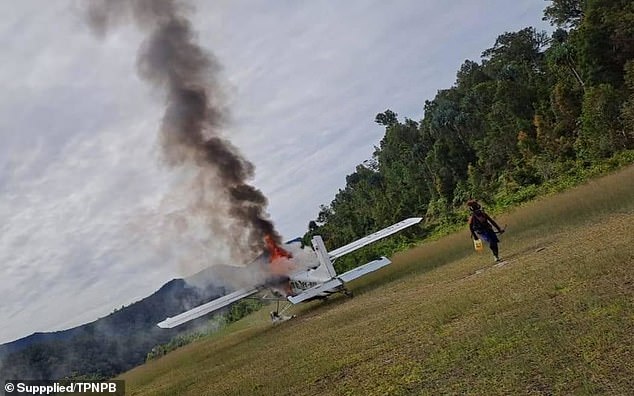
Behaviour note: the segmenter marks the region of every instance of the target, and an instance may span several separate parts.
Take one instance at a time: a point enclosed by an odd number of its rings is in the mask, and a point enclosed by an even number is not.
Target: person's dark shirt
[[[468,222],[471,233],[473,239],[479,239],[476,233],[483,233],[488,231],[493,232],[493,227],[495,227],[500,233],[501,229],[497,223],[487,214],[483,210],[478,210],[473,212],[469,218]]]

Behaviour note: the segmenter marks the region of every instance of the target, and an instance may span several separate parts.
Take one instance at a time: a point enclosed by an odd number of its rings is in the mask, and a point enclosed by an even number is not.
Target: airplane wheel
[[[355,296],[353,294],[352,291],[346,290],[343,291],[344,295],[351,298]]]

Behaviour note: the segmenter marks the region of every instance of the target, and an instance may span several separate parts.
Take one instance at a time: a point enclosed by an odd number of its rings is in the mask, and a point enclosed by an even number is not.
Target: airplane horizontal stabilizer
[[[334,278],[319,285],[306,290],[299,294],[295,296],[290,296],[287,298],[291,303],[296,304],[313,298],[327,294],[332,292],[341,286],[343,286],[343,282],[338,278]]]
[[[392,262],[385,257],[381,257],[380,259],[372,261],[364,265],[357,267],[338,276],[338,280],[339,279],[346,283],[358,278],[369,273],[377,270],[390,264]]]
[[[258,287],[253,289],[241,289],[216,299],[204,304],[182,313],[174,317],[169,317],[156,325],[162,328],[172,328],[205,315],[211,312],[215,311],[241,299],[257,293],[259,291]]]
[[[331,259],[337,258],[356,250],[369,244],[393,234],[403,229],[411,226],[420,222],[423,218],[418,217],[414,218],[409,218],[400,222],[383,229],[346,245],[327,253]]]

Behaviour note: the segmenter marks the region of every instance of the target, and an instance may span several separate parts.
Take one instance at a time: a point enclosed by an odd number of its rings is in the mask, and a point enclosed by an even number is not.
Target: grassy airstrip
[[[356,296],[351,299],[341,296],[324,303],[307,304],[294,311],[299,317],[276,326],[269,324],[267,308],[236,323],[220,333],[177,350],[164,357],[122,375],[129,395],[268,395],[551,394],[634,394],[634,166],[558,195],[542,198],[499,217],[499,224],[508,224],[508,232],[502,236],[501,253],[507,263],[494,266],[489,253],[475,254],[466,230],[416,247],[394,257],[392,266],[350,285]]]

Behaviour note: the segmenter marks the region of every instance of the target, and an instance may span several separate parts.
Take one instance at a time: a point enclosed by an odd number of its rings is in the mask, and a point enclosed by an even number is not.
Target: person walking
[[[494,229],[495,228],[500,235],[505,232],[488,214],[486,214],[480,205],[476,200],[471,199],[467,202],[467,206],[470,212],[470,216],[468,222],[472,238],[475,241],[481,239],[487,242],[494,256],[495,263],[501,261],[499,254],[499,248],[498,246],[499,240]]]

